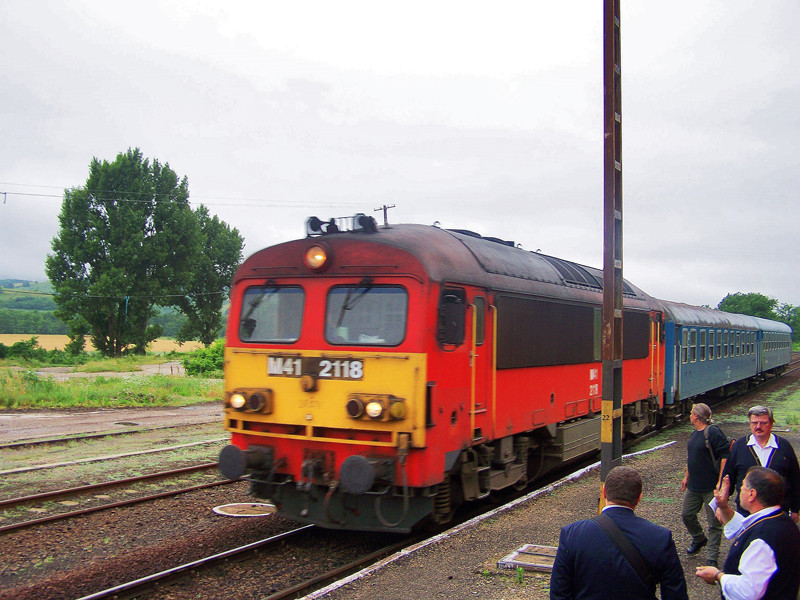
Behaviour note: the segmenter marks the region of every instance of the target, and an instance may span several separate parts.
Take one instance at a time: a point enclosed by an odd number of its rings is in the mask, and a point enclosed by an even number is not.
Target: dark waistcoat
[[[774,552],[778,570],[770,577],[764,600],[796,600],[800,584],[800,570],[797,565],[800,560],[800,531],[787,514],[781,510],[776,510],[753,523],[736,537],[730,550],[723,569],[725,573],[739,575],[738,566],[742,555],[753,539],[761,539],[767,543]]]

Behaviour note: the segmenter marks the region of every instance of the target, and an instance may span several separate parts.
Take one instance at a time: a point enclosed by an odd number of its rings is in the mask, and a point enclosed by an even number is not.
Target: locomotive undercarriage
[[[357,494],[344,491],[336,481],[326,485],[314,483],[298,484],[290,475],[271,480],[267,478],[268,473],[255,471],[250,477],[251,493],[258,497],[270,499],[277,507],[279,515],[299,522],[312,523],[324,528],[409,533],[415,525],[433,512],[434,499],[438,487],[415,489],[386,485]]]
[[[331,451],[304,450],[301,477],[277,473],[283,465],[281,459],[273,456],[272,448],[261,446],[242,451],[233,446],[227,446],[220,458],[221,470],[232,479],[240,478],[248,469],[252,495],[274,501],[279,515],[301,522],[312,523],[328,528],[406,533],[428,517],[438,524],[448,523],[462,503],[486,498],[495,492],[512,488],[520,490],[547,472],[600,450],[600,416],[595,414],[452,452],[447,457],[444,480],[440,484],[423,488],[410,488],[405,482],[405,461],[409,447],[398,448],[397,457],[352,455],[340,467],[338,474],[334,472],[334,457]],[[655,428],[659,412],[656,399],[650,398],[625,406],[624,429],[626,436],[634,437]]]

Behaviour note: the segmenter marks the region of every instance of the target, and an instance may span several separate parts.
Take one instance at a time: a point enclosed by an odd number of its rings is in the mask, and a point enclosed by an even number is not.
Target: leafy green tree
[[[778,304],[778,300],[770,298],[760,293],[736,293],[729,294],[722,299],[717,308],[722,311],[759,317],[774,320],[780,320],[776,310]]]
[[[200,206],[194,212],[199,231],[200,247],[204,249],[194,259],[194,267],[185,296],[177,298],[176,304],[187,318],[176,337],[181,342],[197,339],[207,347],[212,344],[217,337],[222,326],[222,307],[227,296],[233,276],[242,258],[243,239],[237,229],[230,227],[215,216],[211,217],[205,206]]]
[[[789,304],[780,304],[780,306],[777,311],[780,320],[792,327],[793,331],[793,341],[797,342],[800,341],[800,307],[795,307]]]
[[[118,155],[113,163],[92,159],[86,186],[66,190],[59,219],[61,229],[52,242],[53,253],[46,258],[46,271],[55,291],[56,315],[69,326],[70,336],[75,342],[88,333],[95,348],[106,356],[119,356],[126,352],[144,353],[148,344],[160,334],[160,327],[147,324],[158,306],[171,303],[174,295],[187,288],[192,274],[192,260],[199,253],[196,222],[188,201],[188,183],[185,176],[181,181],[169,165],[145,159],[138,148]]]

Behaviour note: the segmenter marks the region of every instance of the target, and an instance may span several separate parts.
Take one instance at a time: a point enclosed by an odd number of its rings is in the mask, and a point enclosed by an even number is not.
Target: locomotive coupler
[[[301,476],[297,483],[297,487],[298,491],[308,493],[312,491],[314,475],[316,471],[320,470],[321,464],[318,459],[307,459],[303,461],[301,468]]]

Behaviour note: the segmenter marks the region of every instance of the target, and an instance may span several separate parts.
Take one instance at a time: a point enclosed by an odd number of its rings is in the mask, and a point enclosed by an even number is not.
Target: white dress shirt
[[[758,443],[754,435],[751,434],[748,440],[747,445],[752,447],[759,459],[761,466],[768,467],[768,465],[772,452],[778,448],[777,440],[774,434],[770,434],[767,444],[763,447]]]
[[[761,600],[765,593],[771,577],[777,570],[777,565],[774,552],[768,544],[760,539],[753,539],[741,556],[738,567],[741,575],[725,574],[720,577],[720,584],[726,600]],[[779,506],[771,506],[745,517],[735,511],[733,518],[725,525],[724,532],[726,538],[731,539],[761,517],[781,509]]]

